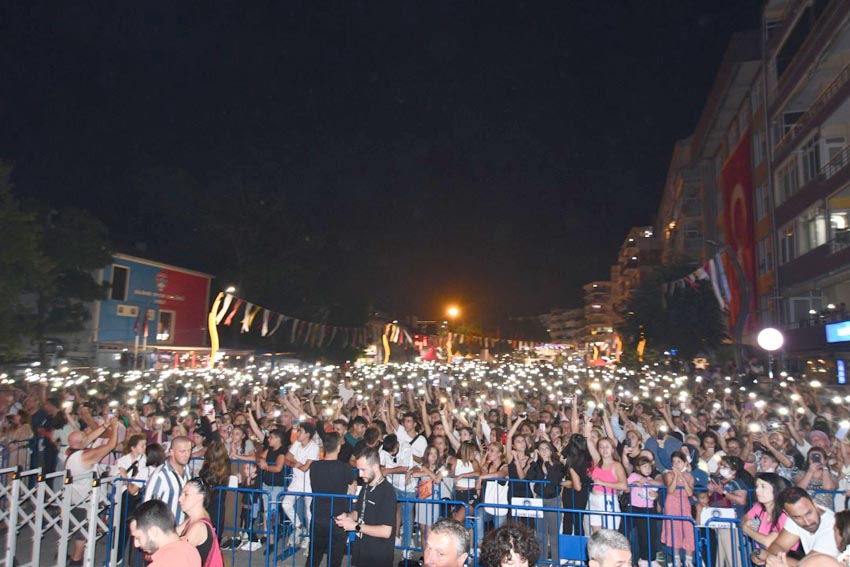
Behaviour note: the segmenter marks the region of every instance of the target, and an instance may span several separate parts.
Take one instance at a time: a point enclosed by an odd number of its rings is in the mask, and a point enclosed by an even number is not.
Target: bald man
[[[79,506],[86,498],[91,491],[92,477],[97,469],[97,464],[108,455],[117,447],[118,439],[118,428],[116,420],[112,420],[100,426],[88,435],[76,430],[70,434],[68,439],[69,447],[65,467],[70,473],[72,478],[71,493],[72,515],[79,521],[84,522],[87,517],[87,511]],[[69,567],[81,566],[86,544],[86,530],[79,530],[76,534],[70,558]],[[108,431],[109,436],[107,442],[97,447],[87,447],[91,440],[102,435]]]

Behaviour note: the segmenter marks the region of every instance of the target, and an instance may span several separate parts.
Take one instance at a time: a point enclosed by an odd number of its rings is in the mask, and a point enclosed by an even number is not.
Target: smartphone
[[[541,432],[545,432],[546,428],[546,427],[545,423],[540,423],[539,425],[539,429]]]
[[[721,435],[725,434],[731,427],[731,424],[728,422],[722,422],[722,423],[718,431],[718,434]]]
[[[147,394],[143,397],[142,402],[144,404],[145,404],[149,403],[151,399],[150,395]]]
[[[210,403],[205,403],[203,406],[203,410],[205,415],[209,416],[214,414],[214,405]]]
[[[114,419],[115,415],[115,414],[114,410],[109,409],[107,413],[107,418],[110,420]]]
[[[839,427],[835,435],[836,439],[843,441],[847,436],[848,432],[850,432],[850,421],[844,421],[840,422]]]

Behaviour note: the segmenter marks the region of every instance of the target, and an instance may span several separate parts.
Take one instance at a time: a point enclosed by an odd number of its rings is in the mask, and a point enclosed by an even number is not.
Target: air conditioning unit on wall
[[[117,305],[117,316],[126,317],[137,317],[139,313],[139,306],[123,305]]]

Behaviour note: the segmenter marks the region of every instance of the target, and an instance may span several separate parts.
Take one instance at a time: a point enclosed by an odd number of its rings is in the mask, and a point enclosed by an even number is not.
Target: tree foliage
[[[14,359],[22,355],[25,345],[25,340],[33,330],[30,310],[24,301],[25,295],[33,290],[34,283],[42,280],[52,268],[52,264],[41,248],[41,229],[35,221],[34,215],[24,212],[12,195],[10,177],[14,166],[8,162],[0,161],[0,360]]]
[[[51,211],[44,215],[44,224],[41,230],[41,249],[49,261],[49,268],[35,283],[36,306],[34,332],[42,357],[44,342],[51,334],[74,332],[80,330],[91,315],[86,305],[104,297],[107,286],[98,283],[94,277],[94,273],[108,264],[112,257],[104,225],[86,211],[70,208],[60,211]]]
[[[104,225],[87,212],[75,209],[35,212],[25,211],[13,196],[10,176],[14,167],[7,162],[0,162],[0,359],[14,359],[24,354],[29,340],[34,338],[44,359],[44,342],[51,334],[78,331],[90,316],[86,304],[103,296],[105,288],[95,281],[94,272],[108,264],[111,258]]]
[[[687,286],[671,295],[662,296],[662,283],[675,280],[691,272],[693,267],[687,264],[678,263],[671,266],[662,267],[647,276],[629,298],[623,312],[623,323],[617,328],[624,340],[624,347],[627,352],[634,352],[641,338],[646,338],[646,356],[651,357],[653,352],[676,350],[680,358],[687,360],[701,353],[710,353],[716,350],[727,336],[723,317],[709,282],[700,280],[694,287]]]

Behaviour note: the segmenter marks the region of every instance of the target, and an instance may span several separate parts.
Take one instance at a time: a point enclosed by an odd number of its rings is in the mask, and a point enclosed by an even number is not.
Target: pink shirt
[[[778,533],[782,531],[787,520],[787,516],[785,512],[781,513],[777,521],[775,526],[772,524],[771,519],[763,507],[761,503],[756,503],[751,509],[746,512],[744,520],[749,521],[759,517],[759,525],[757,531],[764,536],[774,532]],[[799,547],[799,542],[791,549],[796,551]]]
[[[152,560],[148,567],[201,567],[201,560],[197,548],[190,543],[182,540],[179,540],[162,547],[150,556]]]
[[[592,481],[599,480],[610,483],[616,483],[617,480],[613,464],[610,469],[605,469],[598,466],[594,466],[591,476]],[[605,487],[593,484],[593,492],[608,495],[613,495],[616,491],[609,487]]]
[[[654,506],[657,495],[657,491],[659,487],[645,487],[631,486],[636,484],[645,477],[634,471],[628,478],[628,483],[630,486],[630,502],[633,507],[650,508]],[[649,490],[655,490],[651,495]]]

